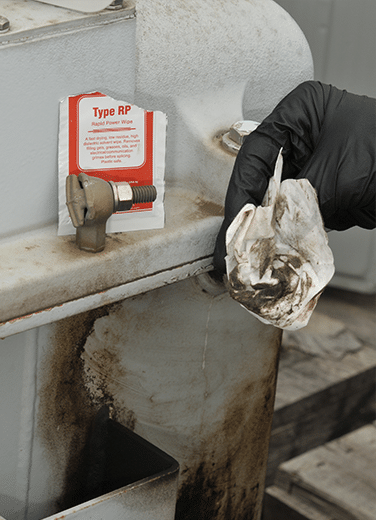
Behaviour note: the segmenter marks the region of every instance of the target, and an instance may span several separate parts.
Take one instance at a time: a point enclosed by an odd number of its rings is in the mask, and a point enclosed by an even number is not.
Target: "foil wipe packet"
[[[167,118],[164,113],[157,111],[148,111],[126,102],[116,100],[99,92],[66,97],[60,105],[59,152],[59,177],[58,184],[59,206],[58,235],[68,235],[76,232],[71,221],[66,204],[66,177],[84,172],[89,175],[116,182],[126,181],[132,186],[154,185],[157,190],[157,199],[152,203],[135,204],[129,211],[115,213],[107,220],[106,233],[164,228],[164,177]]]
[[[230,295],[250,312],[263,322],[286,330],[297,330],[307,324],[322,291],[334,274],[334,262],[322,219],[315,190],[307,179],[287,179],[281,182],[282,164],[282,151],[280,151],[276,164],[274,176],[270,180],[268,189],[261,206],[256,207],[252,204],[245,205],[229,227],[226,236],[227,251],[226,262]]]

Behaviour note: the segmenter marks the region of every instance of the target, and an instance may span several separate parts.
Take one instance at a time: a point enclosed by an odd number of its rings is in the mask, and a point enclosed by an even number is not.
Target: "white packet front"
[[[68,175],[77,175],[82,172],[109,181],[119,182],[126,181],[132,186],[155,185],[158,196],[154,202],[134,205],[129,211],[115,213],[108,219],[106,229],[107,233],[164,228],[164,178],[167,117],[164,113],[157,111],[147,111],[132,104],[117,100],[98,92],[66,97],[60,104],[59,152],[59,206],[58,235],[68,235],[76,232],[71,221],[66,204],[66,179]]]

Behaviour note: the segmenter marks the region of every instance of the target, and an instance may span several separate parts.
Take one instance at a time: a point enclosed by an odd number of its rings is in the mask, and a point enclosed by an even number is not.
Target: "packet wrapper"
[[[115,213],[108,219],[106,229],[107,233],[164,228],[164,187],[165,153],[167,118],[165,114],[159,111],[148,111],[126,102],[116,100],[99,92],[94,92],[65,98],[60,105],[59,152],[58,184],[59,188],[59,202],[58,235],[75,234],[76,230],[72,224],[66,204],[66,176],[83,173],[109,181],[119,182],[126,181],[132,186],[154,185],[157,190],[157,197],[154,202],[134,205],[129,211]]]

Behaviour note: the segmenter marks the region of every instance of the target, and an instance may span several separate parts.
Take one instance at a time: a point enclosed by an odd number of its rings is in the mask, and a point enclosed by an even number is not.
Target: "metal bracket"
[[[66,201],[71,219],[76,231],[76,243],[79,249],[91,252],[101,252],[105,246],[106,221],[114,212],[130,210],[133,204],[138,203],[155,202],[157,192],[155,186],[142,186],[132,187],[126,182],[117,183],[90,176],[84,173],[77,175],[69,175],[66,180]]]

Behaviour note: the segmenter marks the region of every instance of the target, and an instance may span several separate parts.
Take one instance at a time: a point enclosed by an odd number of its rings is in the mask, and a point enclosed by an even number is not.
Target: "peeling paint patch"
[[[94,342],[94,347],[90,349],[84,349],[81,355],[81,361],[83,365],[83,373],[84,383],[92,404],[99,406],[108,405],[111,413],[111,418],[116,420],[134,432],[136,424],[136,417],[134,412],[122,405],[114,390],[114,383],[121,386],[127,377],[127,371],[123,363],[119,349],[118,342],[110,340],[113,333],[104,321],[99,321],[96,325],[91,336],[91,341]],[[97,336],[100,337],[101,342],[96,345]],[[113,307],[116,313],[116,304]]]

